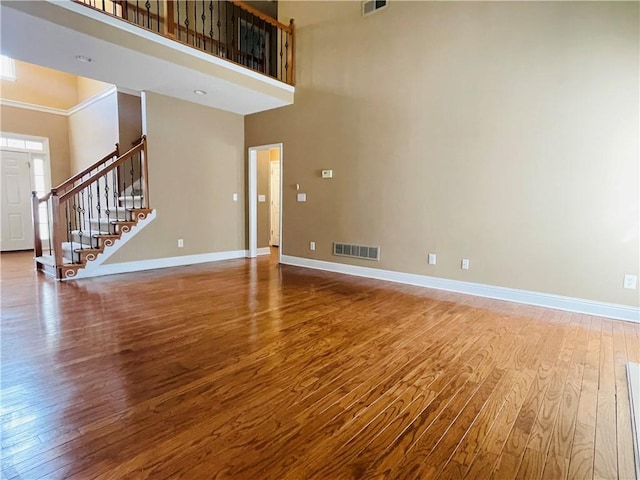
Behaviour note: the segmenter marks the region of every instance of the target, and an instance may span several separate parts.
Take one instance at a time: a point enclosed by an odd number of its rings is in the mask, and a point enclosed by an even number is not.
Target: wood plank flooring
[[[625,363],[640,362],[640,325],[618,321],[279,265],[271,259],[239,260],[61,283],[34,273],[29,253],[2,254],[1,407],[2,479],[184,478],[189,479],[540,479],[635,478]]]

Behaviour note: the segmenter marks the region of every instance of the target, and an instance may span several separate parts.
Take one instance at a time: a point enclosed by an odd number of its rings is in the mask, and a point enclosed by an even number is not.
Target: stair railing
[[[35,257],[41,257],[45,250],[41,236],[43,226],[48,229],[48,235],[42,236],[47,240],[49,253],[53,257],[57,277],[61,279],[61,269],[66,263],[80,264],[86,259],[95,258],[95,253],[100,237],[108,237],[115,233],[113,229],[114,222],[125,224],[133,219],[136,209],[149,209],[149,199],[146,137],[143,136],[139,143],[123,154],[118,156],[118,149],[86,169],[70,178],[40,199],[34,191],[32,199],[34,231]],[[42,219],[40,213],[46,209],[46,218]]]
[[[294,67],[294,42],[295,32],[293,20],[287,25],[238,0],[195,1],[191,0],[159,0],[142,2],[127,0],[72,0],[74,1],[141,27],[155,33],[246,67],[291,85],[295,84]]]

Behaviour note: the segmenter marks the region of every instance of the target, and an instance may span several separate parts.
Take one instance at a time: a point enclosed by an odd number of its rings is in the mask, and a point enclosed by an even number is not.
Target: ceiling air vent
[[[333,243],[333,254],[336,256],[342,256],[362,259],[379,261],[380,248],[367,246],[355,245],[340,243]]]
[[[388,0],[370,0],[368,1],[362,1],[362,10],[363,16],[367,16],[388,6]]]

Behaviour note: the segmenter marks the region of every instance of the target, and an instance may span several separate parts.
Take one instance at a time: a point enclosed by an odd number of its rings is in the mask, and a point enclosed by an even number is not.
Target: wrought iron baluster
[[[266,42],[267,40],[266,23],[263,19],[262,26],[261,47],[261,55],[263,66],[263,73],[267,74],[267,61]]]
[[[67,239],[71,239],[71,248],[73,247],[72,228],[72,222],[70,217],[69,208],[69,201],[65,201],[65,218],[67,226]]]
[[[179,0],[176,3],[176,7],[177,13],[176,17],[177,21],[177,35],[179,41],[181,38],[181,32],[180,25],[181,27],[180,18],[180,4]]]
[[[139,19],[140,6],[139,5],[139,0],[136,0],[136,11],[135,16],[136,20],[135,23],[139,25],[140,24]]]
[[[89,213],[88,217],[89,223],[88,221],[89,233],[89,240],[91,248],[94,248],[93,241],[92,229],[93,211],[93,184],[88,185],[88,201]]]
[[[221,33],[221,24],[222,26],[221,17],[222,19],[221,12],[221,2],[222,1],[218,0],[218,12],[216,25],[218,29],[217,45],[216,50],[216,55],[221,56],[223,55],[223,50],[222,45],[223,45]],[[213,2],[211,2],[211,6],[213,9]],[[213,23],[213,16],[212,18],[212,25]]]
[[[103,177],[104,179],[104,186],[105,204],[106,204],[105,208],[105,212],[107,223],[108,225],[110,221],[111,210],[110,209],[110,194],[109,190],[110,190],[108,178],[110,174],[108,174]]]
[[[189,43],[189,9],[188,7],[189,3],[187,0],[185,3],[185,18],[184,23],[186,30],[186,43]]]
[[[151,5],[150,0],[146,0],[145,2],[145,6],[147,18],[147,28],[150,29],[151,27],[151,23],[150,25],[151,19],[150,9]]]
[[[74,202],[73,206],[74,214],[74,219],[76,230],[78,233],[78,235],[81,243],[82,237],[79,228],[80,222],[79,215],[80,215],[79,211],[78,200],[78,193],[74,197]],[[71,253],[71,259],[72,263],[76,263],[75,258],[73,244],[73,236],[72,234],[70,239]]]
[[[202,22],[202,48],[206,51],[207,47],[206,46],[206,41],[205,24],[206,16],[205,12],[206,10],[205,6],[205,2],[206,1],[202,0],[202,12],[200,17]]]
[[[99,235],[100,231],[101,210],[100,189],[100,179],[99,177],[96,183],[96,195],[97,203],[96,201],[97,225],[97,232]]]
[[[231,43],[232,59],[237,62],[237,54],[235,38],[236,35],[235,18],[236,7],[234,3],[231,8]]]
[[[251,15],[251,28],[250,43],[251,47],[250,52],[251,57],[250,64],[252,69],[256,69],[257,64],[256,66],[255,37],[255,16]]]
[[[106,4],[105,0],[102,0],[102,10],[105,11],[106,11],[106,7],[105,2]]]
[[[208,7],[210,14],[210,26],[209,33],[211,49],[211,52],[215,54],[214,28],[214,8],[213,1],[211,0]],[[219,20],[219,11],[218,13],[218,22]]]
[[[113,170],[112,180],[113,182],[113,198],[115,210],[115,220],[119,220],[120,216],[119,215],[119,198],[118,200],[119,195],[118,190],[119,176],[119,166]]]
[[[279,29],[280,35],[280,49],[279,53],[280,61],[280,75],[278,79],[282,80],[283,66],[284,62],[283,61],[283,43],[284,45],[283,38],[283,31]]]
[[[132,203],[131,208],[135,208],[135,200],[134,179],[134,168],[133,157],[134,156],[130,157],[130,171],[131,187]]]
[[[224,3],[224,9],[225,15],[224,13],[225,25],[225,40],[224,44],[225,48],[225,56],[228,60],[231,58],[229,54],[229,48],[230,44],[229,39],[229,32],[234,28],[229,22],[229,11],[228,5],[229,7],[229,2],[225,1]]]
[[[286,53],[285,72],[285,76],[283,80],[286,83],[289,77],[288,73],[289,65],[289,36],[290,36],[289,32],[286,32],[285,36],[286,40],[285,47]]]
[[[158,0],[156,0],[156,11],[157,15],[156,26],[157,31],[159,34],[161,30],[160,27],[160,21],[161,17],[160,10],[160,1]],[[165,11],[165,23],[166,21],[167,15]]]
[[[140,151],[137,155],[138,161],[139,183],[140,181],[140,208],[143,208],[143,201],[147,201],[144,199],[142,193],[143,195],[142,182],[144,181],[142,173],[142,154]]]
[[[248,36],[249,32],[248,23],[248,12],[244,12],[244,37],[243,35],[244,42],[244,47],[242,50],[244,58],[244,61],[243,63],[246,67],[249,59],[248,56],[249,49],[248,46],[249,37]]]

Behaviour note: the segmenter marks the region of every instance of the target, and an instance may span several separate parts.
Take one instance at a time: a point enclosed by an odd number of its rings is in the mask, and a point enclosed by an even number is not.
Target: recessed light
[[[85,63],[91,63],[92,61],[92,59],[88,57],[81,55],[79,55],[75,57],[78,61]]]
[[[194,93],[198,95],[206,95],[207,92],[202,90],[194,90]]]

